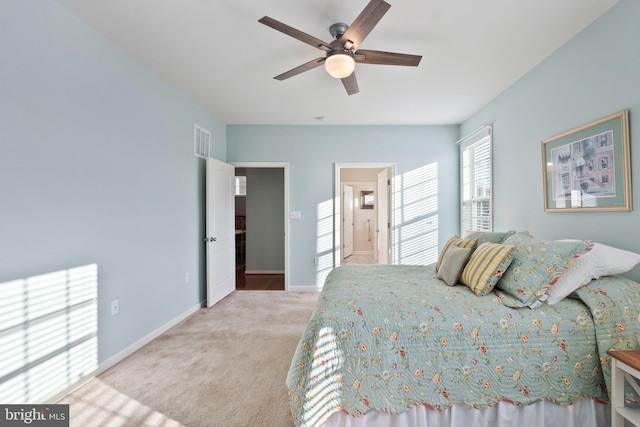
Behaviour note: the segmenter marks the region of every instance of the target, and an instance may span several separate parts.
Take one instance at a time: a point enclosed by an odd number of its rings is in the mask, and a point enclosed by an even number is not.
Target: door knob
[[[217,238],[213,237],[211,237],[210,240],[212,242],[217,241]]]

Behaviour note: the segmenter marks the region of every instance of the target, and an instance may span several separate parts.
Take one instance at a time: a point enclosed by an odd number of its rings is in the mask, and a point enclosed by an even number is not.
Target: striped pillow
[[[513,246],[484,242],[473,253],[464,270],[460,279],[462,283],[468,287],[478,296],[485,295],[489,293],[500,279],[513,260]]]
[[[463,240],[459,236],[455,235],[446,242],[441,251],[437,262],[435,266],[435,270],[437,273],[443,261],[444,255],[449,248],[453,246],[471,249],[472,254],[476,247],[477,247],[478,241],[477,239],[473,239]]]

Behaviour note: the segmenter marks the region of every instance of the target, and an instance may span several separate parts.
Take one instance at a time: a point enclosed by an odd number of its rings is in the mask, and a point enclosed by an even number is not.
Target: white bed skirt
[[[585,398],[572,405],[563,407],[548,401],[540,401],[524,407],[519,407],[506,402],[501,402],[487,409],[478,410],[464,405],[456,405],[442,412],[434,411],[422,406],[417,406],[406,412],[398,415],[392,415],[382,412],[371,412],[362,417],[355,418],[343,413],[333,413],[323,427],[483,427],[487,426],[496,427],[607,427],[611,425],[610,414],[610,405],[598,403],[591,399]]]

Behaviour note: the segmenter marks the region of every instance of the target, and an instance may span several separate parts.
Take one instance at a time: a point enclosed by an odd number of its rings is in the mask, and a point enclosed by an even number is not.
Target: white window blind
[[[492,126],[485,126],[457,142],[460,146],[461,218],[461,236],[465,236],[471,232],[478,231],[492,231]]]

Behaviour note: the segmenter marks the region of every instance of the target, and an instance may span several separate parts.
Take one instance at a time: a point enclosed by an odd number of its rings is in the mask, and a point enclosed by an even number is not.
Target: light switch
[[[301,212],[299,211],[290,211],[290,219],[301,219]]]

